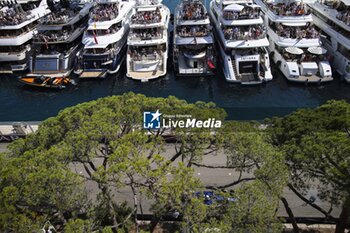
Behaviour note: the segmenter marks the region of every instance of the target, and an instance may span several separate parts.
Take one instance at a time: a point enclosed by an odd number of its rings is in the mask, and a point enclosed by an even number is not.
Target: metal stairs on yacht
[[[236,67],[235,60],[232,59],[231,62],[234,73],[236,80],[240,79],[240,77],[238,75],[237,68]]]

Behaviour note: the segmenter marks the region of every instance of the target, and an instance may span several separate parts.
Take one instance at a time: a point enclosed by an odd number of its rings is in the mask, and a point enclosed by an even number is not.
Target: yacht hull
[[[268,81],[272,80],[271,68],[269,66],[265,72],[265,76],[260,76],[260,72],[254,73],[244,74],[238,75],[238,71],[239,67],[236,66],[236,62],[233,57],[230,53],[236,49],[234,48],[227,48],[223,42],[220,30],[219,25],[213,13],[214,9],[213,8],[213,0],[210,4],[209,15],[211,19],[215,39],[217,42],[217,46],[221,56],[220,55],[221,63],[222,67],[225,78],[226,81],[230,83],[245,85],[260,85]],[[260,61],[255,61],[257,62],[257,66],[261,66]]]
[[[141,24],[137,22],[131,23],[130,27],[132,30],[137,29],[142,29],[146,27],[155,28],[161,28],[162,32],[162,35],[160,39],[148,39],[136,41],[132,38],[132,33],[129,33],[128,44],[128,53],[126,57],[126,61],[127,71],[126,75],[127,77],[138,81],[145,82],[165,76],[167,72],[167,65],[169,44],[168,31],[168,26],[170,18],[170,10],[164,5],[160,4],[155,6],[160,8],[160,13],[162,16],[161,21],[153,23],[148,25],[144,23]],[[131,54],[131,50],[144,49],[149,49],[151,47],[152,53],[146,54],[141,59],[141,54],[139,54],[138,58],[132,58]],[[143,8],[147,9],[147,5],[140,5],[135,8]]]
[[[287,80],[291,82],[308,84],[309,83],[314,83],[316,84],[329,82],[333,81],[333,77],[322,77],[316,74],[310,75],[293,75],[290,66],[287,61],[283,58],[281,54],[276,51],[273,45],[275,43],[271,40],[269,50],[272,51],[270,54],[274,62]],[[298,70],[299,73],[299,64],[297,68]]]
[[[123,47],[113,58],[108,61],[110,61],[108,65],[104,67],[102,65],[98,68],[94,68],[93,62],[88,63],[86,62],[87,56],[83,55],[83,59],[84,69],[78,69],[73,72],[76,74],[78,74],[80,79],[102,79],[106,78],[109,74],[113,74],[117,73],[120,69],[126,58],[126,50],[127,46],[126,43],[126,39]],[[92,55],[94,56],[90,56],[90,60],[97,62],[99,60],[99,56],[102,60],[104,58],[97,55]]]

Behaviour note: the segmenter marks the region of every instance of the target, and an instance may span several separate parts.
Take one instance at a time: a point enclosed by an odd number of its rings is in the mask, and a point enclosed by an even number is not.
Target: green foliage
[[[91,233],[92,231],[92,225],[90,221],[86,220],[78,219],[73,219],[75,220],[70,220],[65,224],[64,228],[64,232],[67,233]]]
[[[273,195],[271,195],[270,190],[265,184],[259,181],[255,181],[244,185],[235,191],[235,201],[229,204],[227,211],[223,217],[224,228],[224,232],[254,232],[258,233],[263,232],[281,232],[281,226],[276,217],[276,210],[278,207],[278,202],[279,198]]]
[[[337,200],[341,200],[350,194],[350,140],[349,136],[350,128],[350,105],[343,101],[330,101],[323,105],[315,109],[300,110],[284,118],[276,118],[271,121],[272,127],[270,128],[274,144],[282,148],[286,155],[287,163],[292,174],[291,181],[297,187],[302,190],[306,190],[309,186],[305,181],[312,179],[317,180],[321,199],[322,198],[337,204]]]
[[[327,103],[315,109],[307,109],[297,111],[283,118],[275,118],[269,121],[272,140],[274,144],[283,150],[290,173],[290,183],[300,192],[305,194],[312,184],[318,189],[318,197],[335,205],[343,205],[343,210],[339,222],[344,227],[345,223],[350,222],[348,206],[350,202],[350,105],[344,101],[328,101]],[[337,230],[338,233],[344,230]]]
[[[23,140],[18,140],[9,146],[9,152],[0,158],[5,165],[1,167],[0,182],[1,187],[0,198],[1,207],[0,211],[3,230],[13,229],[17,232],[23,225],[30,226],[22,231],[28,232],[28,228],[33,229],[40,229],[48,220],[60,230],[71,232],[98,230],[108,231],[117,229],[126,232],[131,225],[137,205],[137,199],[141,194],[156,201],[154,207],[155,215],[161,215],[168,210],[181,207],[181,194],[200,187],[198,180],[192,178],[192,170],[183,165],[175,165],[161,154],[164,153],[162,133],[147,136],[144,130],[140,128],[144,111],[159,110],[167,114],[191,114],[199,119],[204,119],[211,117],[224,120],[226,114],[223,110],[218,108],[212,103],[197,102],[193,105],[174,97],[162,98],[148,98],[143,95],[128,93],[121,96],[114,96],[85,103],[63,110],[55,117],[49,118],[41,124],[38,131]],[[134,206],[129,207],[122,203],[116,191],[121,188],[129,189],[134,196]],[[189,145],[197,139],[189,137],[181,141]],[[85,184],[89,187],[96,187],[93,193],[85,189]],[[200,143],[207,146],[205,134]],[[174,192],[172,188],[176,188],[179,192]]]

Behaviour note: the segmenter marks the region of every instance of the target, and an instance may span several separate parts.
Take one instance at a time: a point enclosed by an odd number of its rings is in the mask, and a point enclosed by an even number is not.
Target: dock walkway
[[[0,124],[0,143],[3,142],[11,142],[19,138],[24,138],[27,134],[32,133],[38,130],[39,123],[35,123],[13,122],[15,123],[5,123]]]

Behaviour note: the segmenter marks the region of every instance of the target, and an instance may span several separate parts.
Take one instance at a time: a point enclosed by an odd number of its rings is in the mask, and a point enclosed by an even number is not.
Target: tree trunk
[[[131,188],[133,193],[134,201],[134,221],[136,229],[136,231],[137,233],[139,232],[139,228],[137,216],[137,210],[138,204],[136,190],[133,183],[132,185],[131,183]]]
[[[291,221],[293,228],[293,232],[295,233],[299,233],[300,231],[299,227],[298,226],[293,213],[289,206],[288,202],[287,201],[284,197],[281,197],[281,200],[283,203],[287,213]]]
[[[346,199],[343,205],[343,207],[337,223],[335,233],[344,233],[347,225],[349,223],[350,219],[350,194]]]
[[[154,215],[151,220],[150,227],[150,232],[154,232],[154,231],[160,220],[159,217],[158,217]]]

